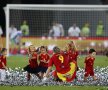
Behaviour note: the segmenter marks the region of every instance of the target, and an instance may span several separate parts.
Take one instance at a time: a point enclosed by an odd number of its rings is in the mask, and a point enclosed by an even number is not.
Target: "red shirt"
[[[48,62],[48,61],[50,58],[51,57],[47,54],[40,54],[39,57],[40,62],[39,66],[46,67],[48,67],[48,63],[41,62],[44,61]]]
[[[29,62],[29,66],[32,68],[36,68],[38,66],[37,59],[37,54],[35,53],[31,56],[36,58],[32,59],[30,59]]]
[[[92,68],[93,68],[95,58],[90,56],[88,56],[85,58],[85,62],[86,66],[85,69]]]
[[[75,51],[69,50],[68,53],[70,60],[72,60],[73,62],[73,60],[77,61],[78,53],[78,51]]]
[[[6,67],[7,62],[6,61],[6,57],[2,55],[0,57],[0,69],[5,69],[2,64],[3,62]]]
[[[56,69],[56,71],[62,74],[63,74],[69,71],[70,69],[70,63],[68,55],[64,54],[54,54],[51,58],[48,64],[49,67],[54,65]]]

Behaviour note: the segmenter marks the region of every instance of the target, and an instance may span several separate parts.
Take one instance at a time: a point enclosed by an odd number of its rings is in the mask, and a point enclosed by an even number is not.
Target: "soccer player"
[[[38,57],[39,61],[40,61],[39,66],[40,74],[42,75],[40,75],[42,79],[43,77],[43,76],[46,71],[48,67],[48,64],[50,57],[47,52],[47,47],[45,46],[41,46],[40,49],[40,53]]]
[[[28,49],[29,59],[29,66],[28,64],[25,68],[24,66],[24,70],[28,72],[28,73],[27,77],[29,82],[30,79],[30,73],[33,74],[38,75],[36,76],[40,76],[38,74],[39,71],[38,68],[37,55],[36,50],[34,45],[30,45]]]
[[[87,78],[89,75],[93,77],[94,81],[95,80],[97,79],[95,75],[94,74],[94,68],[93,67],[95,59],[96,51],[94,49],[90,49],[89,51],[89,55],[85,58],[85,63],[84,61],[85,65],[85,70],[84,81],[87,81]]]
[[[1,52],[0,61],[0,81],[5,81],[6,75],[7,65],[6,67],[7,63],[6,58],[7,53],[7,49],[6,48],[2,48]]]
[[[64,82],[68,82],[73,80],[74,79],[74,75],[73,77],[76,67],[76,66],[75,62],[70,62],[68,55],[61,53],[59,48],[58,47],[54,47],[53,49],[54,53],[50,60],[48,64],[48,68],[44,76],[43,82],[48,76],[48,75],[50,72],[53,65],[55,66],[55,70],[57,73],[58,78],[62,80]]]

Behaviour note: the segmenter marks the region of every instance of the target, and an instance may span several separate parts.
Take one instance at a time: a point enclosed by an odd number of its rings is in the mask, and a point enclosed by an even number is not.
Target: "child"
[[[96,76],[94,74],[94,69],[93,71],[94,68],[93,67],[95,59],[96,51],[94,49],[90,49],[89,51],[89,55],[85,58],[85,63],[84,61],[85,65],[85,70],[84,81],[87,81],[87,78],[89,75],[93,77],[94,80],[96,80]]]
[[[7,60],[6,62],[7,49],[6,48],[2,48],[1,52],[0,61],[0,81],[5,81],[6,76],[6,72],[7,66],[6,68]]]
[[[40,75],[42,79],[43,77],[43,76],[46,71],[48,67],[48,64],[50,57],[47,52],[47,47],[43,46],[41,46],[40,49],[40,53],[38,57],[38,58],[40,61],[39,67],[40,71]]]
[[[68,48],[67,52],[69,56],[70,60],[75,61],[76,61],[77,64],[78,52],[75,45],[73,41],[69,41],[71,42],[67,44],[67,48]]]
[[[27,77],[29,82],[30,79],[30,72],[32,74],[36,74],[38,77],[38,72],[39,72],[38,68],[37,55],[36,50],[34,45],[30,45],[28,50],[29,58],[29,66],[28,64],[25,68],[24,66],[24,70],[28,72],[28,73]]]

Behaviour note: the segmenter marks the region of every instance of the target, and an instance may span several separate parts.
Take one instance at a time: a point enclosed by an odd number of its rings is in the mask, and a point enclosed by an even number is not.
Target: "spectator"
[[[17,30],[17,28],[13,25],[11,25],[9,29],[9,34],[12,45],[13,44],[19,45],[20,43],[21,38],[22,34],[22,32]]]
[[[84,23],[86,24],[82,27],[81,36],[88,37],[90,33],[89,23]]]
[[[9,35],[10,37],[15,33],[17,32],[17,28],[13,25],[11,25],[9,29]]]
[[[64,36],[64,30],[62,24],[55,22],[53,22],[53,25],[49,32],[49,36],[57,37]]]
[[[103,21],[99,21],[97,27],[96,36],[103,36],[104,34],[104,26],[102,22]]]
[[[81,32],[79,27],[77,26],[76,25],[74,22],[73,26],[70,27],[68,31],[68,36],[79,37],[80,36],[80,32]]]
[[[11,25],[9,29],[9,35],[11,43],[15,43],[15,38],[13,37],[15,37],[17,32],[17,28],[13,25]]]
[[[24,36],[28,36],[29,34],[29,25],[27,25],[27,21],[25,20],[24,20],[22,25],[21,25],[20,29],[22,32],[23,37]]]

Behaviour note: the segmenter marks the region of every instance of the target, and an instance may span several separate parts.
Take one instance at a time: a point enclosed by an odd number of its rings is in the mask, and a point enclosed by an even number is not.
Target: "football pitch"
[[[103,87],[99,86],[40,86],[42,87],[36,86],[12,86],[14,87],[8,86],[0,86],[0,90],[108,90],[108,87],[104,87],[103,85]]]
[[[11,56],[7,58],[7,66],[13,69],[16,67],[21,67],[22,68],[28,64],[28,57],[26,56],[16,55],[18,56]],[[94,63],[94,67],[100,66],[98,67],[104,67],[108,66],[108,58],[105,56],[96,56],[96,59]],[[80,58],[78,60],[78,66],[81,68],[85,67],[84,66],[84,60],[85,56],[80,56]]]
[[[0,90],[108,90],[108,87],[106,86],[0,86]],[[27,56],[23,56],[19,55],[17,56],[11,56],[7,58],[7,66],[10,68],[14,69],[16,67],[21,67],[22,68],[28,64],[28,57]],[[108,58],[104,56],[96,56],[96,58],[94,66],[95,67],[99,66],[100,67],[104,67],[108,66]],[[78,63],[79,67],[84,68],[84,57],[86,56],[80,56],[79,61],[78,59]]]

